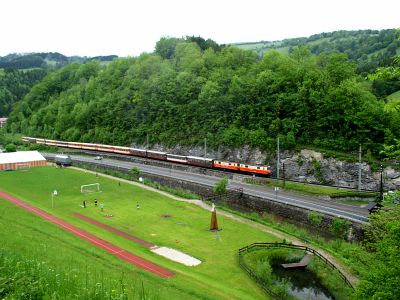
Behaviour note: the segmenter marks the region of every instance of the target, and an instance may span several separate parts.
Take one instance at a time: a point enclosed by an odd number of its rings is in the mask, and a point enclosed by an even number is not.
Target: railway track
[[[228,189],[241,189],[245,194],[289,205],[319,212],[333,216],[347,219],[353,222],[360,223],[365,223],[368,219],[368,210],[364,207],[351,205],[330,201],[323,200],[318,198],[295,195],[290,193],[283,192],[261,186],[253,185],[241,182],[234,179],[230,179]],[[138,162],[126,161],[105,158],[101,160],[96,160],[92,157],[80,155],[70,155],[75,162],[94,164],[105,168],[110,167],[125,170],[130,170],[134,167],[138,167],[143,173],[154,174],[160,176],[194,183],[213,188],[223,174],[218,174],[220,176],[195,173],[182,169],[180,165],[163,165],[163,167],[146,164],[143,164],[147,161]],[[50,159],[54,158],[55,154],[46,153],[42,153],[45,157]]]

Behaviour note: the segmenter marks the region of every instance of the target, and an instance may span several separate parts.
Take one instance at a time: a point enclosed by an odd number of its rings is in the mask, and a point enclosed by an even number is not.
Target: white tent
[[[18,152],[0,153],[0,170],[14,170],[22,168],[26,168],[42,166],[46,166],[46,159],[37,151],[22,151]]]

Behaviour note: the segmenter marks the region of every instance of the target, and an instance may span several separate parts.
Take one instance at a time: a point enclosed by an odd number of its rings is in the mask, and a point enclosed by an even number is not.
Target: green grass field
[[[0,200],[0,231],[2,238],[2,254],[11,252],[26,258],[45,262],[53,269],[68,272],[75,269],[77,273],[85,273],[86,268],[104,281],[119,283],[123,277],[130,296],[140,298],[140,291],[145,291],[154,299],[265,299],[265,295],[238,265],[237,250],[241,247],[257,241],[276,241],[274,237],[249,226],[221,216],[218,217],[219,227],[224,229],[217,234],[208,231],[211,213],[190,203],[176,201],[162,195],[125,183],[119,185],[117,181],[70,169],[61,169],[53,167],[44,167],[26,171],[0,172],[0,190],[10,193],[105,240],[175,272],[176,276],[170,279],[163,279],[134,267],[49,223],[5,201]],[[202,264],[196,267],[187,267],[157,255],[145,247],[74,217],[71,212],[78,212],[156,245],[177,249],[201,260]],[[100,182],[102,193],[80,194],[80,185]],[[103,214],[93,203],[95,198],[105,206]],[[52,208],[51,194],[55,189],[59,193],[54,198],[54,208]],[[80,207],[85,199],[89,205],[87,209]],[[111,218],[104,217],[105,214],[113,214]],[[140,202],[140,209],[136,208],[136,202]],[[81,280],[89,280],[84,275]]]
[[[393,93],[387,97],[389,103],[390,102],[395,102],[400,101],[400,91],[398,91]]]

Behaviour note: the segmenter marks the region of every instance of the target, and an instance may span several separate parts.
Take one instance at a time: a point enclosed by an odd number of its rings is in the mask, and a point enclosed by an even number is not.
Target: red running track
[[[84,215],[74,212],[73,211],[73,215],[79,218],[89,222],[105,229],[135,242],[145,246],[149,248],[154,247],[155,245],[149,242],[140,239],[136,237],[114,228],[98,221],[90,218]]]
[[[42,210],[32,206],[19,199],[16,198],[9,194],[4,192],[0,192],[0,197],[8,201],[53,223],[61,227],[65,230],[70,232],[79,237],[91,243],[96,246],[105,250],[114,255],[140,268],[162,277],[166,277],[165,278],[174,276],[174,273],[168,270],[150,262],[127,251],[103,240],[60,219],[51,215],[47,213]]]

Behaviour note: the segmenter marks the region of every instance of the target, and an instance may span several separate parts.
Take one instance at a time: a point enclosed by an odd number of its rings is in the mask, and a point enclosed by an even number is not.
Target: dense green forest
[[[71,63],[76,62],[84,63],[91,60],[106,61],[110,61],[118,56],[115,55],[90,57],[73,56],[69,57],[64,55],[56,52],[50,52],[46,53],[38,53],[20,54],[16,53],[5,56],[0,58],[0,68],[9,70],[38,68],[50,70],[56,69]]]
[[[372,92],[372,81],[367,81],[356,73],[356,64],[350,61],[345,54],[336,53],[313,55],[308,47],[294,48],[289,55],[272,51],[259,58],[255,52],[243,50],[233,46],[219,46],[212,41],[199,38],[163,38],[157,43],[154,54],[143,54],[138,57],[116,59],[105,66],[95,61],[82,64],[71,64],[48,75],[28,93],[22,101],[16,105],[10,116],[7,130],[35,136],[70,140],[128,145],[132,143],[143,144],[148,133],[151,143],[198,145],[206,136],[212,147],[220,146],[237,147],[247,144],[264,150],[275,148],[276,137],[280,136],[283,148],[290,148],[298,144],[310,145],[343,151],[355,150],[361,142],[365,150],[378,154],[384,142],[391,145],[400,134],[399,114],[397,110],[385,110],[385,101],[376,97]]]
[[[68,57],[58,53],[34,53],[30,54],[10,54],[0,58],[0,117],[4,116],[8,116],[12,108],[13,104],[21,100],[30,89],[34,85],[42,80],[46,74],[52,71],[74,62],[78,62],[82,63],[93,60],[104,62],[110,61],[118,56],[114,56],[116,55],[92,57],[93,58],[75,56],[73,57]]]
[[[25,94],[27,94],[33,85],[41,81],[47,73],[44,69],[33,69],[24,71],[16,70],[7,70],[0,71],[0,117],[6,116],[11,112],[13,104],[22,99]]]

